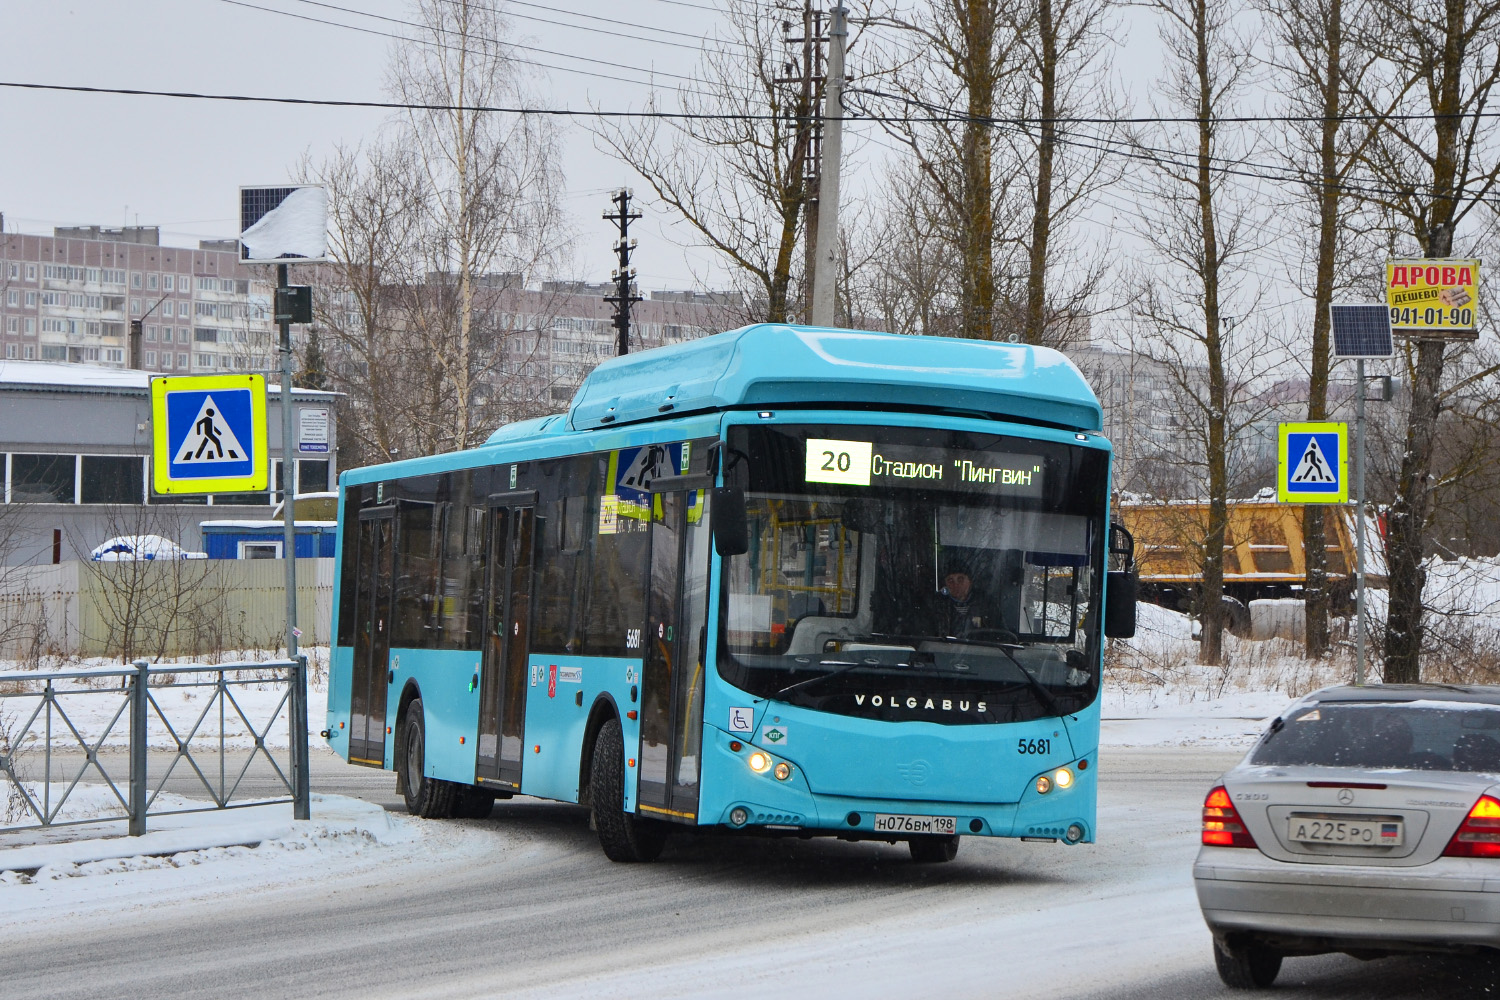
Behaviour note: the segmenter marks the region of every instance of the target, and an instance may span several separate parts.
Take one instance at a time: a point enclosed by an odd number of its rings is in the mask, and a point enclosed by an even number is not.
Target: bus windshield
[[[1076,713],[1097,695],[1107,453],[1099,449],[997,435],[926,428],[767,425],[732,427],[725,453],[726,483],[745,490],[749,551],[725,559],[720,590],[720,674],[750,694],[846,715],[955,724],[1006,722]]]

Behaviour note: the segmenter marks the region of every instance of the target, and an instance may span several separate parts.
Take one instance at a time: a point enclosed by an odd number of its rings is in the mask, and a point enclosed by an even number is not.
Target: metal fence
[[[309,769],[307,743],[307,657],[288,660],[214,665],[151,664],[141,659],[128,668],[0,673],[0,793],[6,796],[0,833],[128,819],[129,835],[144,835],[149,817],[290,802],[296,819],[309,819]],[[184,806],[160,798],[175,774],[187,791],[206,793],[213,804]],[[64,809],[83,787],[105,789],[104,804],[70,814]],[[279,722],[288,726],[288,745],[283,753],[268,745],[268,737]],[[269,795],[241,791],[256,764],[263,764],[256,783],[271,788]]]

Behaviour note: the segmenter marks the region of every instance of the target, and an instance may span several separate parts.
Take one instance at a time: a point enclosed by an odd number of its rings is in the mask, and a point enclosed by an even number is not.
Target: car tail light
[[[1226,790],[1222,785],[1211,790],[1205,800],[1202,816],[1202,845],[1253,848],[1257,846],[1251,834],[1247,831]]]
[[[1500,857],[1500,800],[1484,794],[1476,802],[1444,851],[1444,856],[1473,857]]]

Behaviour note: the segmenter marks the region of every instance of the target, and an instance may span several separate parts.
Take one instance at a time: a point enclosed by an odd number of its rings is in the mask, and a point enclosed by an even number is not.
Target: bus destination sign
[[[805,482],[860,486],[927,487],[956,491],[995,493],[1040,498],[1043,493],[1042,460],[1039,456],[932,448],[904,445],[879,445],[869,442],[811,438],[807,440]]]

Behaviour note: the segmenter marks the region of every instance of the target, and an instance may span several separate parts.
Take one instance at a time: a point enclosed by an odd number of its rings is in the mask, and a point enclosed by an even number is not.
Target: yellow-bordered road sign
[[[1327,422],[1279,423],[1278,470],[1278,499],[1283,502],[1320,503],[1342,503],[1348,500],[1348,439],[1347,424]]]
[[[196,494],[263,491],[268,488],[268,456],[265,377],[258,375],[215,375],[152,378],[154,488],[158,494]]]

